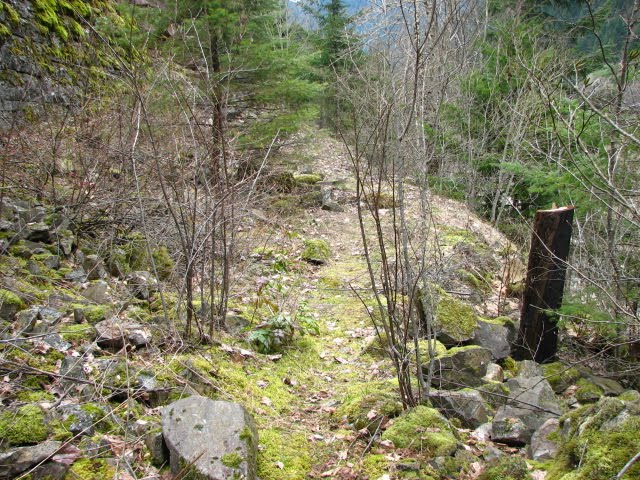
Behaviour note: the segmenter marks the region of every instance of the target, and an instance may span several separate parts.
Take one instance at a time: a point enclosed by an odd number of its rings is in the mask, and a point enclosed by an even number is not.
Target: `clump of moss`
[[[14,293],[8,290],[0,289],[0,306],[6,306],[15,308],[17,310],[24,308],[24,304],[22,300]]]
[[[637,433],[640,428],[640,416],[630,415],[623,402],[615,398],[603,397],[597,403],[585,406],[560,418],[563,423],[568,421],[569,432],[563,436],[557,457],[549,469],[548,480],[584,480],[613,478],[637,452]],[[625,480],[640,478],[640,464],[635,463],[623,478]]]
[[[287,433],[274,429],[267,429],[259,431],[260,445],[257,461],[257,475],[263,480],[295,480],[305,478],[311,467],[311,460],[308,441],[305,435],[301,433]],[[279,461],[283,465],[282,469],[278,467]]]
[[[330,248],[327,242],[321,239],[309,239],[304,241],[304,249],[301,255],[302,260],[309,262],[309,263],[322,264],[329,260],[330,256]]]
[[[602,397],[603,393],[603,389],[586,379],[581,379],[577,381],[578,388],[575,394],[576,399],[581,403],[595,402]]]
[[[437,357],[446,354],[447,350],[446,346],[441,342],[435,339],[430,341],[424,340],[419,340],[419,346],[420,354],[422,363],[425,364],[429,363],[430,359],[429,349],[430,343],[434,353],[434,357]]]
[[[34,390],[36,391],[28,390],[24,390],[18,394],[17,398],[21,401],[26,403],[49,402],[53,401],[55,397],[51,394],[42,390]]]
[[[362,461],[362,478],[377,479],[381,477],[389,471],[390,465],[384,454],[367,454]]]
[[[73,325],[68,325],[62,328],[60,332],[63,339],[64,340],[71,343],[79,344],[85,341],[93,341],[96,337],[96,332],[95,328],[90,325],[82,324],[75,324]]]
[[[480,475],[479,480],[525,480],[529,478],[528,469],[527,464],[523,458],[515,456],[505,456],[489,464],[486,470]]]
[[[461,342],[467,340],[473,333],[477,325],[478,318],[472,307],[456,299],[449,295],[445,294],[441,296],[436,309],[436,317],[435,326],[437,330],[445,334],[456,342]]]
[[[154,261],[156,272],[158,276],[161,280],[165,280],[170,277],[173,271],[174,267],[174,263],[166,246],[162,245],[153,250],[152,257]]]
[[[358,383],[349,386],[344,400],[340,406],[336,409],[335,414],[338,418],[345,418],[357,430],[367,428],[372,432],[377,430],[384,418],[390,418],[398,416],[402,411],[402,405],[397,393],[397,386],[388,381],[374,381],[376,382]]]
[[[0,440],[5,441],[10,445],[24,445],[35,444],[45,440],[49,432],[45,420],[45,416],[42,410],[36,405],[26,405],[21,407],[15,412],[6,411],[0,414]]]
[[[295,181],[299,184],[306,185],[313,185],[323,180],[323,176],[319,174],[299,174],[294,176]]]
[[[238,468],[243,461],[243,457],[237,453],[228,453],[222,456],[220,460],[222,464],[228,467],[233,468]]]
[[[82,309],[87,322],[91,324],[95,324],[101,321],[106,319],[111,313],[111,305],[107,304],[102,305],[94,305],[84,306]]]
[[[83,458],[74,462],[65,478],[73,479],[77,478],[85,480],[110,480],[117,477],[115,468],[108,464],[105,459],[97,458]]]
[[[409,448],[417,451],[424,452],[433,457],[450,455],[454,453],[458,444],[454,431],[448,421],[435,409],[424,406],[418,406],[397,418],[393,424],[382,434],[382,440],[391,440],[396,448]]]
[[[542,365],[544,375],[549,382],[551,386],[556,393],[562,393],[570,386],[576,383],[581,377],[580,372],[574,367],[568,367],[559,361]]]

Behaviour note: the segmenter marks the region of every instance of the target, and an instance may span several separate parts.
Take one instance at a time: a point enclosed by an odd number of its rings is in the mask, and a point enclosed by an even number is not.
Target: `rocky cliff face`
[[[108,48],[98,37],[98,33],[109,31],[109,26],[123,22],[114,9],[111,1],[59,0],[34,0],[30,1],[0,0],[0,128],[6,128],[20,118],[28,118],[41,111],[49,105],[61,105],[70,106],[77,102],[78,95],[94,81],[101,77],[114,63],[108,54]]]

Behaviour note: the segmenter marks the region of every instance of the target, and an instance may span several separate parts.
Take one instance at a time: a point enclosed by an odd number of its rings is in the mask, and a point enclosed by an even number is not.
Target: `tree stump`
[[[557,349],[557,332],[556,315],[552,312],[561,306],[566,274],[566,262],[569,253],[574,207],[562,207],[537,212],[535,217],[524,292],[519,333],[513,354],[516,359],[532,359],[540,363],[551,360],[555,357]]]

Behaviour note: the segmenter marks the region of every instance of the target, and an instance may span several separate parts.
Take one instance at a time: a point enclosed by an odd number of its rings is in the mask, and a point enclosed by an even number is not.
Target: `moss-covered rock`
[[[106,459],[100,458],[82,458],[73,463],[64,480],[75,480],[79,479],[88,480],[110,480],[116,477],[116,469],[108,463]]]
[[[487,367],[491,362],[492,356],[491,352],[487,349],[473,345],[462,347],[456,347],[448,350],[443,354],[435,358],[432,380],[432,385],[441,389],[459,389],[467,387],[479,386],[484,382],[482,378],[486,375]],[[426,363],[422,368],[426,375],[428,366]]]
[[[602,397],[597,403],[584,406],[560,418],[562,435],[561,435],[559,452],[549,470],[548,480],[606,480],[614,477],[638,451],[637,433],[640,428],[640,416],[624,402],[612,397]],[[628,480],[640,478],[640,464],[636,463],[627,472],[623,479]]]
[[[544,364],[542,367],[544,375],[549,382],[554,391],[559,394],[565,391],[570,386],[575,384],[581,377],[581,375],[577,368],[568,366],[560,362],[554,362],[552,363]]]
[[[304,249],[301,255],[302,260],[306,261],[313,264],[320,265],[325,263],[329,260],[331,253],[330,247],[326,241],[321,239],[308,239],[304,241]]]
[[[156,272],[159,279],[164,280],[168,279],[171,275],[173,271],[174,267],[174,263],[169,251],[166,246],[162,245],[155,248],[152,252],[152,257],[154,261]]]
[[[75,324],[71,325],[67,325],[61,328],[60,333],[63,340],[77,345],[87,341],[93,341],[96,337],[96,331],[93,326],[85,324]]]
[[[418,406],[394,420],[394,422],[382,435],[382,440],[390,440],[396,448],[406,448],[425,453],[432,457],[452,455],[458,447],[458,441],[455,435],[455,431],[448,421],[435,409],[424,406]]]
[[[478,317],[471,306],[462,302],[447,294],[442,294],[437,305],[434,325],[437,337],[443,343],[448,346],[455,346],[468,341],[472,338],[478,324]]]
[[[338,418],[343,418],[357,430],[365,428],[372,432],[378,429],[384,419],[398,416],[402,411],[402,404],[399,398],[397,385],[390,381],[376,381],[370,382],[353,384],[349,386],[342,404],[336,409],[335,414]]]
[[[45,419],[44,412],[36,405],[24,405],[16,411],[5,411],[0,414],[0,444],[7,442],[8,445],[26,445],[38,443],[46,439],[49,432]]]
[[[0,289],[0,319],[7,320],[12,320],[14,315],[21,309],[25,308],[24,302],[14,293],[8,290]]]
[[[301,185],[313,185],[323,180],[323,176],[319,174],[299,174],[294,176],[294,178],[297,183]]]
[[[515,456],[504,456],[490,463],[482,474],[478,478],[478,480],[526,480],[530,478],[529,476],[527,464],[523,458]]]
[[[598,386],[594,383],[586,379],[583,378],[578,380],[577,384],[578,388],[575,394],[576,399],[581,403],[590,403],[598,401],[603,395],[603,390]]]

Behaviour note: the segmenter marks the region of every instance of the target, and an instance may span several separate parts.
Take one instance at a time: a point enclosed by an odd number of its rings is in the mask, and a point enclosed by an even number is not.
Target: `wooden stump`
[[[557,349],[557,328],[555,315],[551,311],[561,307],[566,271],[566,261],[568,257],[571,236],[574,207],[563,207],[538,211],[535,217],[521,313],[519,335],[513,353],[516,359],[532,359],[540,363],[554,359]]]

